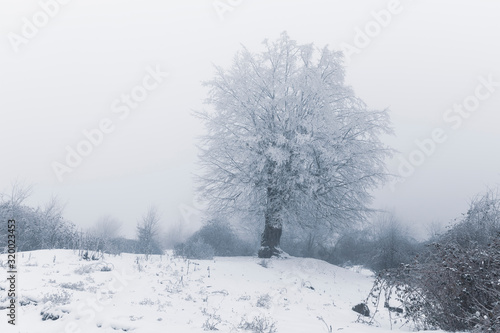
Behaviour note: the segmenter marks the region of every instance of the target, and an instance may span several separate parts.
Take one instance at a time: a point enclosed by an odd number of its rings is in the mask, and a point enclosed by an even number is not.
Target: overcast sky
[[[65,217],[83,227],[92,225],[101,215],[109,214],[123,221],[123,233],[132,238],[137,220],[152,203],[160,207],[165,225],[176,222],[194,223],[195,216],[181,213],[193,206],[193,174],[196,170],[196,139],[204,128],[192,115],[192,110],[201,110],[206,92],[200,83],[213,77],[213,64],[227,67],[242,45],[259,52],[264,38],[275,39],[285,30],[295,41],[347,51],[347,81],[371,109],[389,108],[396,136],[386,138],[387,143],[400,152],[388,165],[391,172],[402,175],[400,182],[389,184],[375,193],[374,207],[394,210],[399,217],[416,228],[434,221],[446,223],[467,210],[468,202],[474,195],[500,182],[500,60],[500,1],[394,1],[192,0],[188,1],[118,0],[27,1],[0,0],[0,147],[1,157],[0,190],[5,192],[16,177],[35,185],[30,204],[42,204],[55,194],[66,204]],[[73,150],[91,151],[79,161],[70,159],[75,167],[67,166],[68,147]],[[95,134],[90,149],[85,143],[85,131]],[[58,173],[54,171],[54,165],[67,165]],[[106,131],[101,138],[93,130]],[[134,93],[136,100],[125,100]]]

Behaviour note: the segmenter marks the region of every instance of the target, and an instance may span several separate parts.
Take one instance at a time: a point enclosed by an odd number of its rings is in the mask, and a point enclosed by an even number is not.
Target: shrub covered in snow
[[[500,219],[500,201],[489,193],[483,197],[473,202],[464,219],[439,239],[439,241],[430,245],[428,251],[416,257],[413,263],[402,265],[398,268],[389,270],[380,274],[369,297],[373,305],[383,304],[390,310],[398,303],[403,319],[414,322],[417,328],[426,329],[438,327],[450,331],[500,332],[500,232],[498,228]]]
[[[190,259],[196,259],[200,260],[213,259],[214,253],[214,249],[208,244],[204,242],[200,237],[196,239],[190,239],[185,243],[180,244],[176,245],[174,249],[175,255],[180,256],[186,257]]]
[[[276,323],[271,318],[262,316],[256,316],[250,321],[244,318],[242,320],[239,326],[240,329],[257,333],[277,333]]]
[[[176,255],[183,256],[192,259],[210,259],[214,256],[244,256],[253,254],[252,246],[239,238],[228,223],[218,220],[211,220],[182,244],[177,244],[174,248]]]

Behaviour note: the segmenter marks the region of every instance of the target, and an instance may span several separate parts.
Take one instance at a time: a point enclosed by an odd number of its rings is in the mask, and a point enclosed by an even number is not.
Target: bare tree
[[[390,133],[388,112],[370,110],[344,82],[343,55],[325,48],[318,50],[312,45],[298,45],[284,33],[275,43],[264,41],[265,51],[256,55],[245,49],[236,55],[234,64],[228,71],[216,66],[216,77],[205,84],[210,90],[206,103],[213,107],[214,111],[196,113],[206,124],[208,134],[203,137],[201,159],[205,172],[200,178],[202,191],[214,215],[248,212],[263,217],[264,225],[261,241],[260,257],[280,256],[279,244],[284,224],[325,226],[329,229],[363,220],[368,212],[367,205],[371,201],[370,191],[387,178],[384,160],[391,152],[379,139],[380,134]]]
[[[158,210],[155,206],[150,206],[145,214],[138,223],[137,228],[139,252],[146,254],[146,257],[152,254],[161,254],[162,252],[157,238],[159,234],[160,230],[160,216]]]
[[[403,263],[409,263],[416,253],[416,241],[411,237],[411,233],[408,227],[403,224],[393,213],[387,212],[380,212],[374,226],[373,253],[367,266],[377,271],[385,269],[397,267]]]
[[[32,194],[33,190],[33,185],[31,184],[27,184],[25,183],[27,182],[16,179],[16,180],[12,182],[11,187],[9,198],[10,204],[14,207],[19,206]]]
[[[66,235],[67,223],[63,219],[62,215],[65,207],[59,200],[56,196],[52,196],[50,200],[48,201],[40,212],[41,217],[43,221],[43,229],[39,231],[42,233],[41,238],[47,244],[42,244],[42,248],[58,248],[65,247],[60,242]]]

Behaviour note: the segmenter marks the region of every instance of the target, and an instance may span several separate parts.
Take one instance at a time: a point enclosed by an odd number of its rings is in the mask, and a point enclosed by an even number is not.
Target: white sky
[[[151,203],[159,205],[166,225],[183,220],[187,225],[196,219],[182,217],[180,211],[192,205],[194,163],[197,155],[196,138],[203,128],[191,114],[191,110],[200,109],[205,93],[200,82],[213,76],[213,63],[227,67],[242,44],[257,51],[264,38],[276,39],[283,30],[300,43],[310,43],[339,49],[343,42],[355,46],[356,29],[364,29],[375,21],[371,13],[386,9],[391,1],[202,0],[181,1],[75,0],[60,6],[59,11],[15,52],[9,38],[14,33],[21,36],[25,17],[31,22],[48,0],[34,1],[0,0],[0,145],[1,159],[0,190],[6,190],[15,177],[36,185],[31,204],[41,204],[56,194],[66,205],[65,216],[80,226],[90,226],[100,215],[109,214],[124,222],[124,235],[133,237],[136,221]],[[396,136],[386,140],[406,158],[417,148],[414,141],[428,139],[435,128],[442,128],[448,137],[405,182],[377,191],[374,207],[393,209],[399,217],[417,228],[433,221],[447,222],[465,212],[470,198],[488,187],[497,186],[500,179],[499,126],[500,86],[455,131],[442,118],[446,111],[475,92],[480,76],[500,81],[500,1],[400,1],[398,14],[353,57],[347,66],[347,81],[371,108],[389,108]],[[102,118],[111,118],[115,127],[81,164],[59,182],[51,167],[53,161],[64,163],[66,146],[75,147],[84,137],[81,131],[96,128]],[[111,107],[113,102],[142,82],[148,67],[158,67],[171,74],[125,119],[120,120]],[[233,8],[219,16],[213,3],[234,4]],[[396,174],[400,158],[396,157],[388,166]]]

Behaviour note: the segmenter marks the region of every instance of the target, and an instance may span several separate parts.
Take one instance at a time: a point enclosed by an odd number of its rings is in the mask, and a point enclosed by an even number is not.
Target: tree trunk
[[[279,190],[268,187],[267,192],[268,199],[267,202],[267,207],[265,213],[265,227],[261,237],[261,247],[258,253],[258,258],[270,258],[273,256],[280,256],[282,252],[279,246],[282,233],[282,227],[283,223],[282,210],[283,206],[282,197]]]

